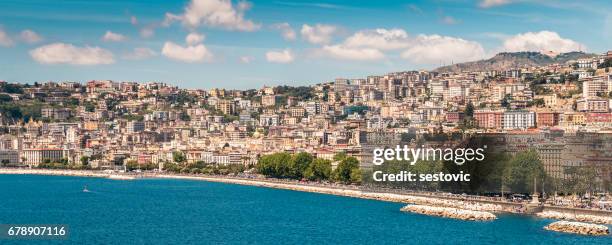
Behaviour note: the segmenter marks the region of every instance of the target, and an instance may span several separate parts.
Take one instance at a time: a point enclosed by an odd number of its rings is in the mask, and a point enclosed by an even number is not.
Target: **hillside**
[[[433,71],[440,72],[476,71],[491,70],[505,70],[515,68],[521,68],[525,67],[546,65],[554,63],[564,63],[570,60],[596,56],[596,54],[591,54],[580,52],[576,52],[562,53],[554,57],[549,56],[538,52],[516,52],[512,53],[504,52],[505,53],[500,53],[489,59],[455,64],[454,65],[439,67]]]

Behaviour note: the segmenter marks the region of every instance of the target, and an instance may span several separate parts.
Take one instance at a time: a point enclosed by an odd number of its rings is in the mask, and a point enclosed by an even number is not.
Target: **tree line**
[[[337,162],[337,167],[332,170],[332,161],[325,159],[315,157],[308,153],[304,152],[293,154],[282,152],[262,156],[259,160],[256,166],[257,172],[268,177],[287,179],[318,181],[331,181],[349,184],[357,184],[361,183],[361,171],[359,168],[359,161],[354,157],[350,157],[343,153],[336,154],[333,161]]]

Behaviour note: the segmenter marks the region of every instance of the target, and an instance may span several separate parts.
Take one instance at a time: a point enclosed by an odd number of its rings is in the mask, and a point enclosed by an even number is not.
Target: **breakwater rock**
[[[497,217],[493,214],[489,212],[468,210],[453,208],[443,207],[439,207],[420,205],[407,205],[400,210],[403,211],[416,213],[435,216],[465,220],[476,221],[482,221],[495,220]]]
[[[601,224],[612,224],[612,217],[606,216],[601,216],[581,214],[567,213],[563,212],[551,211],[546,211],[535,214],[539,217],[552,219],[565,220],[570,220],[574,221],[594,223]]]
[[[603,235],[609,235],[609,227],[602,225],[593,224],[578,222],[562,221],[558,221],[548,225],[544,227],[544,229],[554,231],[561,232],[578,234],[587,235],[596,235],[594,236]]]
[[[476,201],[467,201],[446,199],[437,197],[428,197],[411,195],[407,194],[407,195],[384,193],[373,193],[363,192],[362,196],[373,199],[388,201],[392,201],[408,203],[420,205],[431,206],[437,206],[476,211],[483,211],[496,212],[509,211],[504,209],[501,205],[497,204],[493,204],[480,202]]]

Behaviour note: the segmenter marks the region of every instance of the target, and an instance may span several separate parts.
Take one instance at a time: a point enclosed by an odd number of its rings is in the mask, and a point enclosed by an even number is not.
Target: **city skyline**
[[[211,0],[195,0],[174,2],[114,1],[64,1],[52,4],[41,1],[5,1],[0,4],[0,63],[4,68],[0,78],[9,82],[80,81],[103,79],[122,81],[158,81],[189,88],[256,88],[265,85],[304,85],[330,81],[337,77],[363,77],[369,74],[418,69],[430,69],[441,65],[483,59],[503,51],[546,51],[565,52],[578,50],[599,53],[606,51],[604,40],[612,36],[612,16],[605,12],[610,4],[603,1],[576,3],[565,1],[520,1],[498,0],[472,1],[423,1],[374,3],[339,1],[312,3],[305,1],[256,1],[246,2]]]

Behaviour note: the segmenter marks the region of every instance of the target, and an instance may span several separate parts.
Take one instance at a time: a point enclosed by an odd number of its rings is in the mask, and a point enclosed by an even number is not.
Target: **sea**
[[[495,221],[474,222],[427,216],[399,211],[404,204],[313,193],[192,180],[164,179],[115,180],[100,178],[31,175],[0,175],[0,224],[16,224],[25,225],[48,224],[65,225],[69,231],[67,236],[57,240],[42,238],[0,238],[0,244],[612,244],[612,236],[594,237],[545,231],[542,227],[554,221],[525,215],[503,214]]]

